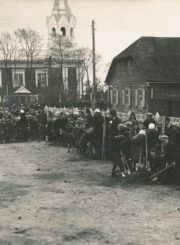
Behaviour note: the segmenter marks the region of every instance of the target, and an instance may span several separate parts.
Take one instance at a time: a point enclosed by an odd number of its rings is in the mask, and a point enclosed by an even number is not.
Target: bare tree
[[[21,28],[23,29],[17,29],[14,34],[15,34],[15,36],[19,45],[19,47],[22,51],[22,52],[27,60],[27,62],[31,62],[35,56],[37,56],[40,50],[42,43],[42,39],[40,35],[37,31],[31,29],[27,29]]]
[[[12,87],[10,76],[9,77],[10,72],[9,72],[11,65],[13,61],[13,60],[17,54],[17,44],[15,38],[9,33],[2,33],[0,36],[0,54],[3,60],[4,66],[4,75],[5,73],[4,80],[4,86],[6,91],[6,95],[9,95],[9,93]]]
[[[21,51],[24,58],[26,58],[27,70],[27,72],[29,80],[30,80],[31,76],[33,60],[39,53],[41,49],[42,43],[42,39],[39,33],[36,31],[29,28],[26,29],[24,28],[20,29],[17,29],[14,33],[19,47],[18,47]],[[30,71],[29,69],[30,66]]]
[[[15,51],[16,45],[15,41],[12,36],[8,33],[2,33],[0,37],[0,51],[3,58],[7,65],[8,67],[9,60],[10,62]]]

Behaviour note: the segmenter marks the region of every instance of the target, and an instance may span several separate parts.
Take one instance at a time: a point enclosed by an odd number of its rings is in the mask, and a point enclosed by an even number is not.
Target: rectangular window
[[[63,67],[63,78],[64,88],[67,92],[68,90],[68,68],[67,67]],[[77,74],[74,76],[78,76],[79,75],[78,72],[79,72],[77,69]]]
[[[47,71],[38,71],[40,70],[36,71],[36,87],[44,87],[48,86],[48,78]]]
[[[110,104],[114,103],[113,102],[113,93],[111,89],[110,91]]]
[[[45,87],[46,85],[46,78],[45,73],[38,73],[37,76],[37,82],[38,88],[40,86]]]
[[[15,70],[17,71],[12,71],[13,73],[13,87],[16,87],[25,86],[25,71],[21,71]]]
[[[136,91],[136,106],[139,108],[144,108],[145,106],[145,90],[142,88],[138,89]]]
[[[109,103],[112,104],[111,91],[112,93],[112,86],[110,86],[112,85],[108,86],[107,94],[107,98]]]
[[[112,101],[114,105],[118,105],[119,103],[118,89],[116,88],[117,89],[113,89],[112,96],[112,100],[114,101]]]
[[[153,99],[154,95],[154,91],[152,87],[151,89],[151,99]]]
[[[131,90],[129,88],[125,88],[124,90],[123,88],[123,105],[128,106],[130,106],[131,102]]]

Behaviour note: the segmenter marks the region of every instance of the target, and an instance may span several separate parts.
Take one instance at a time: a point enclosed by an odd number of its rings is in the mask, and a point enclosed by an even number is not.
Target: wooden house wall
[[[117,88],[118,90],[118,105],[113,104],[112,106],[116,109],[123,112],[127,112],[130,110],[138,113],[147,111],[146,110],[146,108],[138,108],[135,103],[135,93],[136,89],[141,88],[145,89],[146,83],[137,70],[135,64],[134,64],[132,59],[127,59],[123,60],[119,61],[121,62],[116,63],[113,69],[110,83],[112,86],[112,91]],[[124,88],[129,88],[131,92],[131,101],[129,106],[124,106],[123,103],[123,89],[126,89]],[[129,66],[128,61],[131,65],[131,69]]]
[[[180,84],[168,84],[164,83],[160,85],[156,84],[155,84],[151,86],[151,89],[153,89],[153,95],[151,98],[150,96],[148,102],[149,108],[149,110],[154,113],[158,112],[161,116],[162,115],[173,117],[179,117],[180,115]]]

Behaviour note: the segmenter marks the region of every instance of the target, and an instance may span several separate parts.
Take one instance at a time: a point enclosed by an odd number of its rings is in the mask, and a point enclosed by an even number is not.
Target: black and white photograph
[[[0,218],[0,245],[173,245],[180,245],[180,0],[0,0]]]

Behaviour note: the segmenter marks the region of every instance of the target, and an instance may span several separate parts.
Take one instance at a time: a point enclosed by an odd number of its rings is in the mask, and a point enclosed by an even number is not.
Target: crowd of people
[[[0,112],[0,143],[27,142],[25,141],[32,140],[45,140],[46,130],[47,120],[47,116],[43,109],[41,108],[36,109],[32,108],[22,108],[24,109],[16,110],[11,110],[7,109]]]
[[[154,119],[151,113],[147,113],[147,118],[141,126],[136,119],[136,114],[131,113],[128,119],[118,117],[115,110],[107,111],[104,115],[98,108],[93,112],[89,109],[74,112],[74,113],[59,111],[55,113],[48,112],[41,108],[28,108],[14,111],[7,111],[0,113],[0,143],[21,142],[25,142],[30,140],[47,141],[67,147],[68,152],[75,150],[85,158],[97,159],[102,159],[102,156],[112,161],[112,177],[117,176],[118,172],[123,178],[139,168],[143,168],[154,175],[153,181],[172,182],[170,181],[180,182],[180,129],[179,124],[171,124],[169,118],[166,118],[165,129],[164,135],[162,135],[162,129]]]

